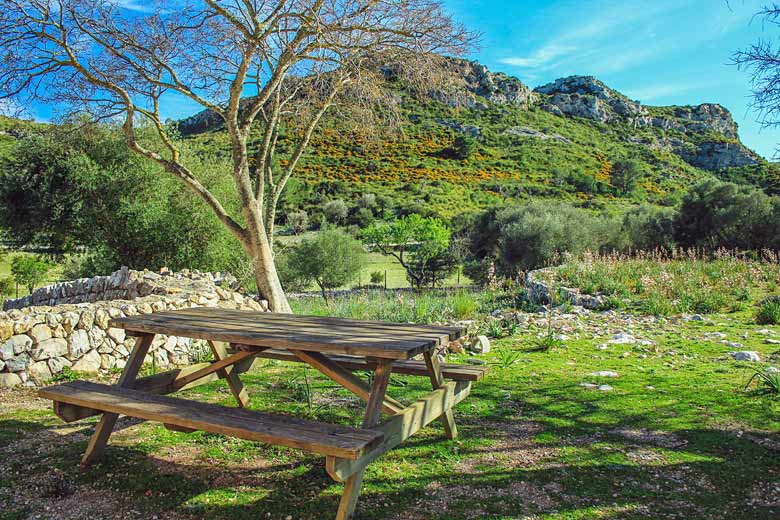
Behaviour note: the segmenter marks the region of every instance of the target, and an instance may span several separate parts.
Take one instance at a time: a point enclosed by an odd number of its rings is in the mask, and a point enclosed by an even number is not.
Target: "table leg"
[[[238,375],[236,365],[231,366],[218,371],[218,375],[227,381],[229,388],[236,399],[239,407],[246,407],[249,403],[249,396],[245,388]],[[219,361],[228,357],[228,353],[226,348],[223,343],[212,341],[208,341],[214,356],[215,361]]]
[[[430,351],[423,354],[430,377],[433,388],[435,390],[439,389],[444,383],[441,367],[436,353]],[[449,439],[455,439],[458,434],[456,424],[455,424],[453,411],[450,409],[443,413],[440,419],[445,429],[445,433]]]
[[[114,413],[104,413],[101,418],[90,440],[86,451],[81,460],[81,466],[86,467],[100,459],[115,425],[118,415]],[[117,385],[121,387],[132,387],[135,380],[154,339],[155,334],[142,334],[137,337],[135,345],[128,359]]]
[[[381,417],[382,407],[392,371],[392,360],[380,360],[377,364],[374,380],[372,384],[367,406],[362,425],[363,428],[371,428],[377,425]],[[347,520],[351,518],[354,512],[363,480],[365,470],[360,470],[347,479],[342,497],[339,506],[336,520]]]

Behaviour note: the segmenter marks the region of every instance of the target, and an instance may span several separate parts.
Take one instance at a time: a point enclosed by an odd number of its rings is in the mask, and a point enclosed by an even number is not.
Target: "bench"
[[[324,455],[354,460],[381,443],[384,435],[378,431],[312,421],[289,416],[252,411],[242,408],[233,408],[158,395],[131,389],[83,381],[75,381],[42,389],[39,393],[40,397],[94,411],[115,413],[165,424],[169,428],[179,431],[193,431],[198,430],[227,435],[248,440],[286,446]]]
[[[447,363],[440,363],[444,379],[459,381],[469,381],[474,382],[483,379],[489,371],[489,367],[483,365],[475,366]],[[353,356],[339,355],[330,355],[326,357],[337,363],[343,368],[354,371],[373,370],[377,367],[373,360]],[[428,369],[424,361],[408,360],[410,361],[393,361],[393,373],[417,376],[428,376]],[[278,349],[270,349],[255,354],[257,358],[272,359],[291,362],[302,362],[302,360],[289,351]],[[241,345],[231,345],[236,349],[241,349]]]

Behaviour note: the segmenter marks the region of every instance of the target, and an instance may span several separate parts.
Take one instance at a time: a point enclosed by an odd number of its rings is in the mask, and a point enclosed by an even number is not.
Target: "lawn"
[[[726,314],[709,314],[700,321],[603,312],[568,314],[565,308],[556,313],[524,312],[515,315],[517,327],[503,329],[483,361],[494,365],[488,378],[474,385],[472,395],[455,410],[461,438],[450,442],[436,423],[369,467],[357,519],[548,519],[639,518],[776,519],[780,513],[780,397],[744,388],[755,364],[732,361],[725,340],[760,353],[763,366],[780,366],[780,347],[766,340],[780,338],[780,326],[755,325],[752,307]],[[104,463],[84,473],[76,467],[96,420],[64,425],[50,413],[49,404],[26,392],[6,394],[0,405],[0,518],[100,518],[319,519],[332,517],[342,489],[326,476],[321,457],[205,433],[175,433],[156,424],[125,421],[111,443]],[[251,408],[298,414],[355,425],[360,421],[361,403],[313,371],[276,361],[261,361],[244,378],[252,397]],[[332,313],[379,318],[410,316],[426,306],[429,321],[456,314],[458,293],[426,296],[423,304],[409,296],[383,306],[364,294],[362,304],[330,303]],[[407,401],[429,389],[423,378],[395,377],[389,393]],[[188,397],[231,405],[229,389],[220,381],[187,392]],[[492,297],[475,295],[471,312],[480,315],[497,303]],[[296,300],[297,311],[317,309],[314,303]],[[618,332],[633,337],[633,344],[613,340]],[[466,362],[470,354],[450,354],[451,360]],[[556,334],[554,343],[543,341],[550,329]],[[602,371],[613,371],[618,377],[593,375]]]

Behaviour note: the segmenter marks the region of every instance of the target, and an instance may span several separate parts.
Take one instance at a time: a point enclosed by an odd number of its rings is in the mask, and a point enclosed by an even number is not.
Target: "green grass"
[[[34,253],[18,252],[3,252],[0,255],[0,278],[12,277],[11,270],[11,265],[14,257],[19,256],[30,256]],[[61,278],[62,267],[60,265],[56,265],[48,274],[45,280],[40,283],[37,287],[45,286],[60,280]],[[19,297],[25,296],[30,293],[24,286],[18,286],[18,293]],[[7,297],[16,297],[15,291],[14,293],[6,296]],[[0,298],[4,295],[0,295]]]
[[[460,290],[417,294],[370,291],[337,298],[326,304],[319,297],[292,300],[296,312],[408,322],[433,323],[466,318],[479,319],[482,334],[494,327],[491,352],[479,358],[493,369],[454,412],[461,436],[455,441],[447,440],[437,422],[368,467],[357,518],[428,520],[541,518],[547,520],[602,519],[775,519],[780,515],[780,395],[772,391],[777,381],[753,374],[776,374],[768,368],[780,365],[780,347],[764,341],[768,337],[780,338],[780,326],[755,324],[754,298],[743,308],[708,314],[702,322],[596,313],[578,316],[544,312],[515,315],[527,308],[521,293]],[[58,503],[78,508],[80,517],[121,518],[121,512],[132,508],[141,517],[235,519],[275,518],[320,519],[333,517],[343,487],[328,478],[321,458],[296,451],[202,432],[183,434],[152,423],[124,423],[113,437],[103,463],[83,473],[76,468],[96,419],[63,426],[39,400],[4,400],[0,422],[0,519],[58,516]],[[364,404],[320,374],[301,365],[266,360],[242,377],[252,398],[249,408],[359,426]],[[394,375],[389,392],[395,398],[409,402],[430,391],[428,379]],[[185,391],[185,397],[233,406],[232,396],[223,381]],[[730,349],[710,334],[716,331],[760,354],[762,363],[735,362],[727,353]],[[626,331],[647,343],[609,344],[611,336]],[[472,353],[450,353],[448,361],[467,363]],[[496,308],[514,311],[507,317],[486,317]],[[619,377],[609,378],[592,375],[600,371],[615,371]],[[587,387],[582,384],[611,385],[611,392]]]
[[[700,258],[695,252],[676,251],[670,252],[659,251],[648,253],[642,253],[629,257],[620,254],[598,255],[587,254],[545,274],[556,286],[577,288],[587,294],[602,294],[610,297],[610,307],[634,308],[651,315],[667,315],[683,313],[703,313],[732,312],[744,309],[768,296],[777,294],[780,290],[780,267],[775,254],[768,258],[750,259],[727,252],[719,252],[715,259]],[[775,315],[780,316],[773,299],[768,299],[762,306],[761,317],[771,324]]]

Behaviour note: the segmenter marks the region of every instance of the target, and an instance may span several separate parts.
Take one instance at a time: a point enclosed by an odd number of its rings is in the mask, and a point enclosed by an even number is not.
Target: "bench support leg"
[[[102,457],[104,450],[115,425],[118,415],[114,413],[104,413],[101,418],[90,440],[86,451],[81,461],[82,469],[97,461]],[[144,334],[138,336],[133,350],[128,359],[125,367],[117,385],[121,387],[132,387],[154,339],[154,334]]]
[[[424,353],[425,362],[429,373],[432,385],[434,390],[438,390],[444,383],[441,367],[439,361],[435,352],[428,351]],[[442,415],[440,419],[444,427],[446,435],[450,439],[455,439],[458,434],[452,409],[447,409]]]
[[[392,361],[382,360],[377,362],[374,380],[372,385],[362,426],[364,428],[373,428],[378,424],[381,417],[382,407],[392,371]],[[363,479],[365,470],[363,469],[350,476],[346,481],[344,491],[339,506],[336,520],[347,520],[352,518],[356,505]]]
[[[218,371],[219,377],[226,380],[232,393],[236,399],[239,407],[246,407],[249,403],[249,396],[243,384],[240,380],[237,371],[236,365],[231,366]],[[209,341],[209,344],[213,353],[215,361],[219,361],[228,357],[228,353],[226,347],[221,342]]]

